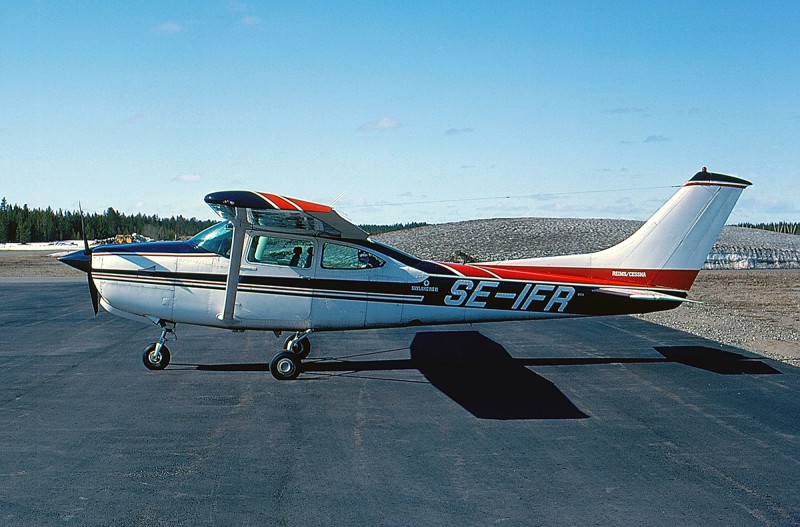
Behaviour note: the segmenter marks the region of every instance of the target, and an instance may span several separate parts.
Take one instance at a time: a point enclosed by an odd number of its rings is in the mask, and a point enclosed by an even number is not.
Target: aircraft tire
[[[304,337],[299,340],[296,340],[291,338],[286,341],[284,348],[288,351],[292,353],[297,357],[301,359],[305,358],[310,354],[311,350],[311,341],[306,337]]]
[[[156,343],[152,343],[145,347],[143,354],[143,364],[150,370],[163,370],[169,364],[171,356],[170,352],[166,345],[162,345],[159,356],[155,356]]]
[[[270,362],[270,371],[274,378],[278,380],[292,380],[296,379],[300,372],[300,368],[301,362],[297,355],[288,351],[277,353]]]

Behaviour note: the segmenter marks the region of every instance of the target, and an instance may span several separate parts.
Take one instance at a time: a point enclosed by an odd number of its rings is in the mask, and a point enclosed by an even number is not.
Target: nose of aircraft
[[[77,251],[58,258],[60,262],[63,263],[87,273],[91,272],[91,254],[87,254],[83,251]]]
[[[88,282],[90,294],[95,315],[98,313],[100,296],[97,288],[92,278],[91,268],[92,264],[92,254],[88,247],[88,242],[86,251],[77,251],[61,257],[60,256],[59,261],[87,273]]]

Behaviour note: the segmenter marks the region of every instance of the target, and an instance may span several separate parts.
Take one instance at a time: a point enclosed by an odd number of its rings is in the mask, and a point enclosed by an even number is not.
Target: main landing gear
[[[296,333],[287,338],[281,351],[274,356],[270,362],[270,371],[274,378],[281,380],[291,380],[296,379],[302,369],[302,360],[308,356],[311,350],[311,344],[308,338],[313,330],[305,330]],[[171,357],[170,351],[166,345],[166,341],[178,339],[175,330],[176,323],[160,320],[159,324],[162,329],[160,338],[155,342],[147,345],[144,350],[142,358],[145,366],[150,370],[163,370],[169,364]]]
[[[301,370],[302,364],[302,359],[306,358],[311,350],[311,344],[308,336],[312,330],[307,330],[302,332],[298,332],[294,335],[286,339],[284,346],[284,350],[276,354],[270,362],[270,371],[274,378],[278,380],[291,380],[296,379]]]
[[[169,364],[171,356],[168,347],[164,344],[169,340],[176,340],[177,336],[174,331],[175,327],[175,323],[171,323],[163,321],[158,321],[162,328],[161,335],[157,342],[147,345],[144,350],[143,355],[143,362],[146,367],[151,370],[163,370]]]

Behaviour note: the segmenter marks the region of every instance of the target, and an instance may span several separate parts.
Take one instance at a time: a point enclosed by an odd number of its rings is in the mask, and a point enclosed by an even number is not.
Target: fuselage
[[[150,370],[165,369],[172,357],[166,344],[178,323],[242,330],[291,331],[282,350],[270,361],[270,373],[279,380],[295,379],[301,370],[301,363],[311,350],[308,334],[317,331],[638,313],[675,308],[687,299],[688,291],[742,190],[751,184],[745,180],[703,169],[687,182],[632,235],[615,246],[593,253],[467,264],[426,261],[371,240],[364,230],[340,216],[332,207],[269,193],[233,190],[208,194],[204,201],[224,220],[187,241],[103,246],[92,251],[85,239],[85,249],[60,258],[62,262],[87,272],[94,313],[100,306],[116,315],[160,324],[162,336],[143,350],[143,364]]]
[[[422,260],[385,245],[366,240],[336,240],[319,237],[247,231],[245,240],[232,322],[222,317],[229,264],[230,230],[223,222],[188,241],[103,246],[92,251],[91,276],[100,295],[100,305],[110,312],[130,318],[168,321],[241,330],[324,330],[460,323],[655,311],[676,307],[681,301],[649,302],[597,292],[599,288],[615,286],[653,290],[642,285],[644,271],[630,271],[630,276],[621,276],[618,270],[572,273],[562,268],[506,268],[500,265],[442,263]],[[657,287],[658,292],[685,298],[685,290]]]

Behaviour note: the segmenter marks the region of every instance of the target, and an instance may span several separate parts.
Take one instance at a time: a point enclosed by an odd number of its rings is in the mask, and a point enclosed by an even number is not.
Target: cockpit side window
[[[225,258],[230,258],[230,253],[233,229],[231,224],[226,221],[217,224],[202,231],[188,241],[195,246],[220,255]]]
[[[349,270],[370,269],[382,267],[385,264],[384,260],[370,252],[360,248],[330,243],[325,243],[323,250],[322,261],[322,267],[328,269],[344,269]]]
[[[248,262],[303,268],[311,268],[313,261],[313,241],[309,240],[264,236],[253,236],[247,258]]]

